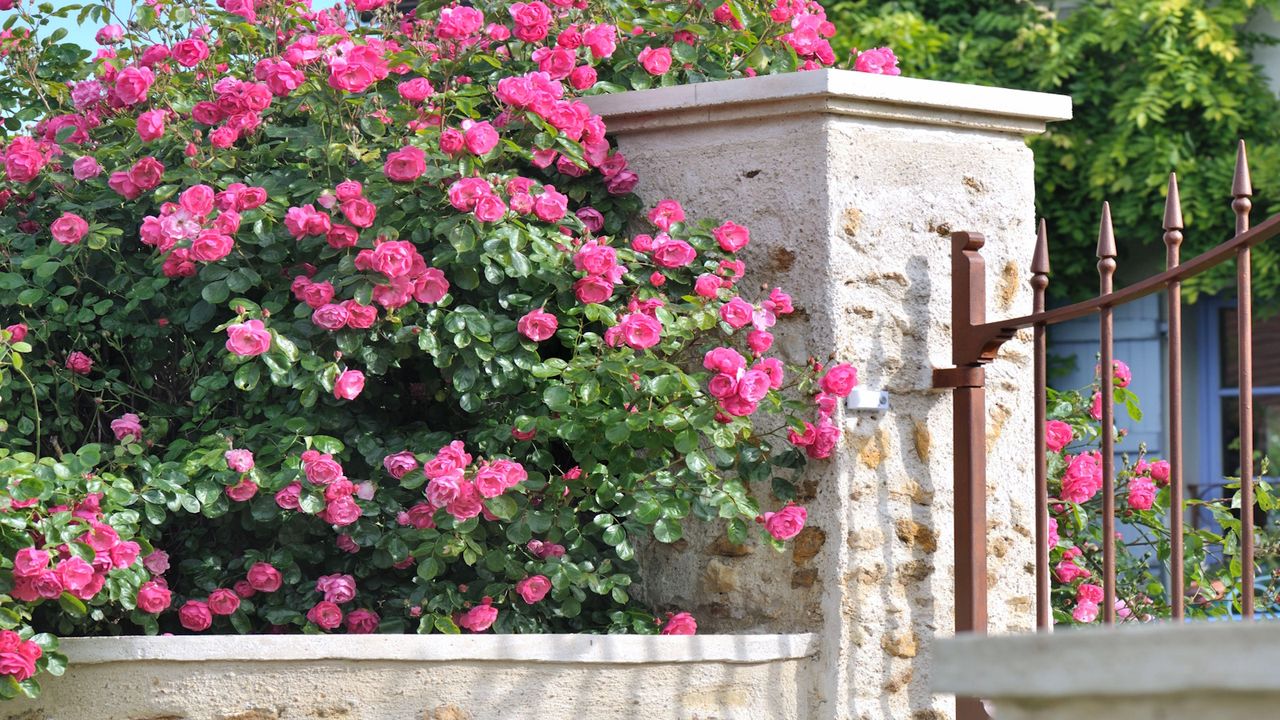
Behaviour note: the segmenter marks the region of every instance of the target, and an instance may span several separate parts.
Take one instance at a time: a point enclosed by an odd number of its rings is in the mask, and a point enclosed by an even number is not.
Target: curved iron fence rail
[[[1099,295],[1094,299],[1047,311],[1044,300],[1050,273],[1047,231],[1041,220],[1032,265],[1033,313],[1019,318],[986,321],[984,239],[979,233],[953,233],[952,314],[954,367],[934,370],[934,387],[953,389],[955,469],[956,632],[985,632],[987,627],[986,512],[986,422],[984,365],[994,360],[1001,345],[1025,327],[1034,329],[1036,547],[1037,627],[1046,632],[1052,625],[1048,532],[1048,505],[1046,427],[1046,329],[1050,325],[1095,314],[1099,316],[1101,368],[1113,368],[1113,308],[1163,290],[1167,291],[1169,384],[1170,472],[1170,593],[1172,618],[1182,620],[1185,612],[1185,570],[1183,560],[1182,354],[1181,282],[1233,259],[1237,266],[1237,316],[1241,491],[1241,614],[1245,620],[1254,617],[1254,550],[1253,499],[1253,424],[1251,247],[1280,235],[1280,214],[1251,229],[1249,219],[1252,191],[1244,142],[1240,141],[1232,189],[1235,237],[1187,262],[1180,261],[1183,224],[1176,175],[1170,176],[1163,223],[1167,270],[1117,291],[1112,287],[1117,253],[1108,203],[1103,204],[1098,243]],[[1114,372],[1101,372],[1102,428],[1113,428],[1102,433],[1103,497],[1103,623],[1114,624],[1116,612],[1114,418]],[[987,718],[980,701],[961,697],[957,702],[958,720]]]

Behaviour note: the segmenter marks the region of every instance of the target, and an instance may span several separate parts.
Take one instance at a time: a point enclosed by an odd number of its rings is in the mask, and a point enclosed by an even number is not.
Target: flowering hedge
[[[0,0],[10,20],[0,38],[0,105],[8,108],[0,181],[0,301],[9,325],[0,335],[0,473],[6,482],[0,530],[0,695],[37,692],[34,672],[62,670],[51,635],[180,632],[694,632],[693,617],[639,606],[631,597],[637,541],[676,542],[687,520],[723,520],[734,543],[755,532],[777,547],[802,530],[807,511],[794,503],[794,479],[808,458],[827,458],[840,438],[834,408],[857,382],[848,364],[788,366],[771,353],[773,325],[795,309],[782,289],[754,290],[743,281],[749,230],[729,220],[690,219],[675,199],[644,208],[632,192],[639,180],[581,96],[830,65],[832,27],[816,2],[734,0],[717,7],[647,0],[426,3],[408,16],[379,0],[322,10],[279,0],[148,1],[120,19],[105,5],[63,5],[53,13],[103,24],[93,58],[38,31],[43,19],[12,0]],[[854,60],[864,70],[896,74],[892,52],[877,48]]]
[[[1055,623],[1088,624],[1098,621],[1103,600],[1102,533],[1101,399],[1097,382],[1083,391],[1060,392],[1049,389],[1046,437],[1049,454],[1050,502],[1049,540]],[[1116,466],[1117,570],[1116,617],[1121,621],[1147,621],[1171,616],[1171,602],[1167,585],[1171,548],[1170,515],[1170,466],[1168,461],[1148,457],[1143,447],[1136,457],[1122,456]],[[1187,586],[1186,617],[1224,617],[1240,612],[1239,579],[1241,575],[1239,501],[1239,478],[1228,478],[1220,487],[1210,488],[1208,497],[1187,497],[1184,501],[1184,569]],[[1135,421],[1142,417],[1137,396],[1129,388],[1133,373],[1123,361],[1115,361],[1114,398]],[[1273,530],[1256,528],[1257,548],[1255,574],[1266,568],[1275,569],[1280,544]],[[1256,602],[1261,611],[1280,611],[1280,573],[1272,572],[1269,579],[1258,582]],[[1265,459],[1254,485],[1258,508],[1265,513],[1280,508],[1274,483],[1267,478]]]

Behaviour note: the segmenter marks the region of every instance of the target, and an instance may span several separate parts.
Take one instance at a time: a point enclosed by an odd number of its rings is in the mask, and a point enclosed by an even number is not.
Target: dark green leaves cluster
[[[1096,293],[1095,250],[1101,201],[1110,200],[1118,243],[1121,281],[1140,279],[1163,267],[1161,212],[1169,172],[1178,172],[1187,230],[1183,259],[1217,245],[1235,232],[1230,193],[1236,141],[1248,142],[1255,191],[1254,218],[1267,217],[1280,176],[1280,106],[1261,69],[1251,59],[1251,50],[1274,40],[1248,32],[1250,18],[1277,9],[1264,0],[1085,0],[1056,8],[1031,0],[826,0],[825,4],[846,46],[869,47],[892,42],[901,58],[904,75],[1069,94],[1073,97],[1075,117],[1030,140],[1036,155],[1038,212],[1048,220],[1053,273],[1050,292],[1063,299]],[[1280,261],[1280,250],[1264,247],[1255,252],[1254,290],[1263,306],[1280,296],[1280,274],[1267,271]],[[1228,264],[1185,286],[1192,297],[1232,287],[1234,270]]]

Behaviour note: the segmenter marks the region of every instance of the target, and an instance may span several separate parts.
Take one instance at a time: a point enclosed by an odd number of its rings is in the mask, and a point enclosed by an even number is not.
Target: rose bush
[[[830,456],[839,438],[835,407],[857,382],[853,367],[810,360],[795,368],[770,355],[773,325],[795,309],[783,290],[750,288],[740,255],[751,235],[732,221],[690,219],[675,199],[644,209],[632,192],[639,180],[582,95],[818,67],[834,62],[822,7],[802,0],[732,1],[719,6],[642,0],[427,3],[405,16],[383,0],[313,11],[305,1],[223,0],[210,4],[156,0],[115,18],[109,5],[6,6],[0,99],[7,134],[0,152],[0,301],[9,325],[0,344],[0,472],[6,483],[0,510],[0,627],[19,632],[0,637],[0,695],[35,692],[33,669],[61,670],[50,635],[179,632],[694,632],[689,614],[639,606],[631,598],[637,541],[676,542],[687,520],[723,520],[734,543],[756,532],[778,547],[806,523],[792,483],[806,459]],[[92,58],[38,30],[49,14],[105,23]],[[869,69],[895,72],[887,49]]]
[[[1102,539],[1101,399],[1096,383],[1082,391],[1061,392],[1049,389],[1046,440],[1048,451],[1050,510],[1049,537],[1054,618],[1057,624],[1087,624],[1099,621],[1103,596]],[[1166,460],[1147,457],[1144,447],[1136,457],[1122,456],[1116,466],[1117,572],[1116,618],[1121,621],[1147,621],[1171,616],[1171,604],[1167,584],[1172,540],[1168,523],[1170,504],[1170,466]],[[1240,612],[1239,579],[1241,575],[1239,501],[1239,478],[1227,478],[1221,488],[1222,496],[1184,498],[1184,559],[1187,617],[1221,617]],[[1280,552],[1280,540],[1272,529],[1256,527],[1255,575],[1275,568]],[[1125,362],[1115,361],[1115,400],[1135,420],[1142,418],[1137,396],[1128,388],[1133,376]],[[1280,573],[1272,572],[1257,585],[1256,602],[1261,612],[1280,610]],[[1265,459],[1254,485],[1258,510],[1266,514],[1279,508],[1275,484],[1268,478]]]

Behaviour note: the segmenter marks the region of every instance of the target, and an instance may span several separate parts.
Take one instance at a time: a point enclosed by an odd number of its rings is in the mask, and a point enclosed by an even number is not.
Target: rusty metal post
[[[1248,620],[1254,617],[1254,569],[1253,416],[1251,250],[1246,245],[1237,252],[1237,310],[1240,459],[1240,515],[1241,607],[1243,617]],[[1232,192],[1234,199],[1232,205],[1236,218],[1236,236],[1249,230],[1252,189],[1244,142],[1240,140]]]
[[[1099,308],[1100,328],[1101,460],[1102,470],[1102,514],[1104,595],[1102,611],[1104,625],[1114,624],[1116,615],[1115,514],[1115,454],[1114,387],[1115,369],[1114,364],[1113,307],[1105,304]],[[1097,254],[1100,283],[1099,297],[1106,297],[1112,293],[1117,254],[1109,203],[1104,202],[1100,224]]]
[[[1183,521],[1182,386],[1182,340],[1181,281],[1176,279],[1169,282],[1167,293],[1169,400],[1169,447],[1170,529],[1171,541],[1170,564],[1170,594],[1172,619],[1179,622],[1184,618],[1185,588]],[[1163,225],[1163,240],[1167,248],[1166,269],[1173,270],[1180,264],[1180,245],[1183,239],[1181,231],[1184,225],[1176,174],[1170,174]]]
[[[1036,614],[1037,630],[1050,631],[1053,625],[1050,573],[1050,548],[1048,544],[1049,522],[1047,462],[1047,327],[1043,322],[1034,325],[1034,368],[1035,496]],[[1045,312],[1045,299],[1050,270],[1046,222],[1042,219],[1039,224],[1036,246],[1031,264],[1033,297],[1033,313]]]
[[[966,375],[955,383],[953,392],[955,592],[955,632],[986,633],[987,627],[986,411],[984,370],[981,365],[953,350],[957,372]],[[980,253],[985,241],[981,234],[953,233],[952,314],[953,335],[967,334],[969,329],[985,322],[986,312],[985,262]],[[984,720],[988,717],[980,700],[973,698],[957,698],[957,720]]]

